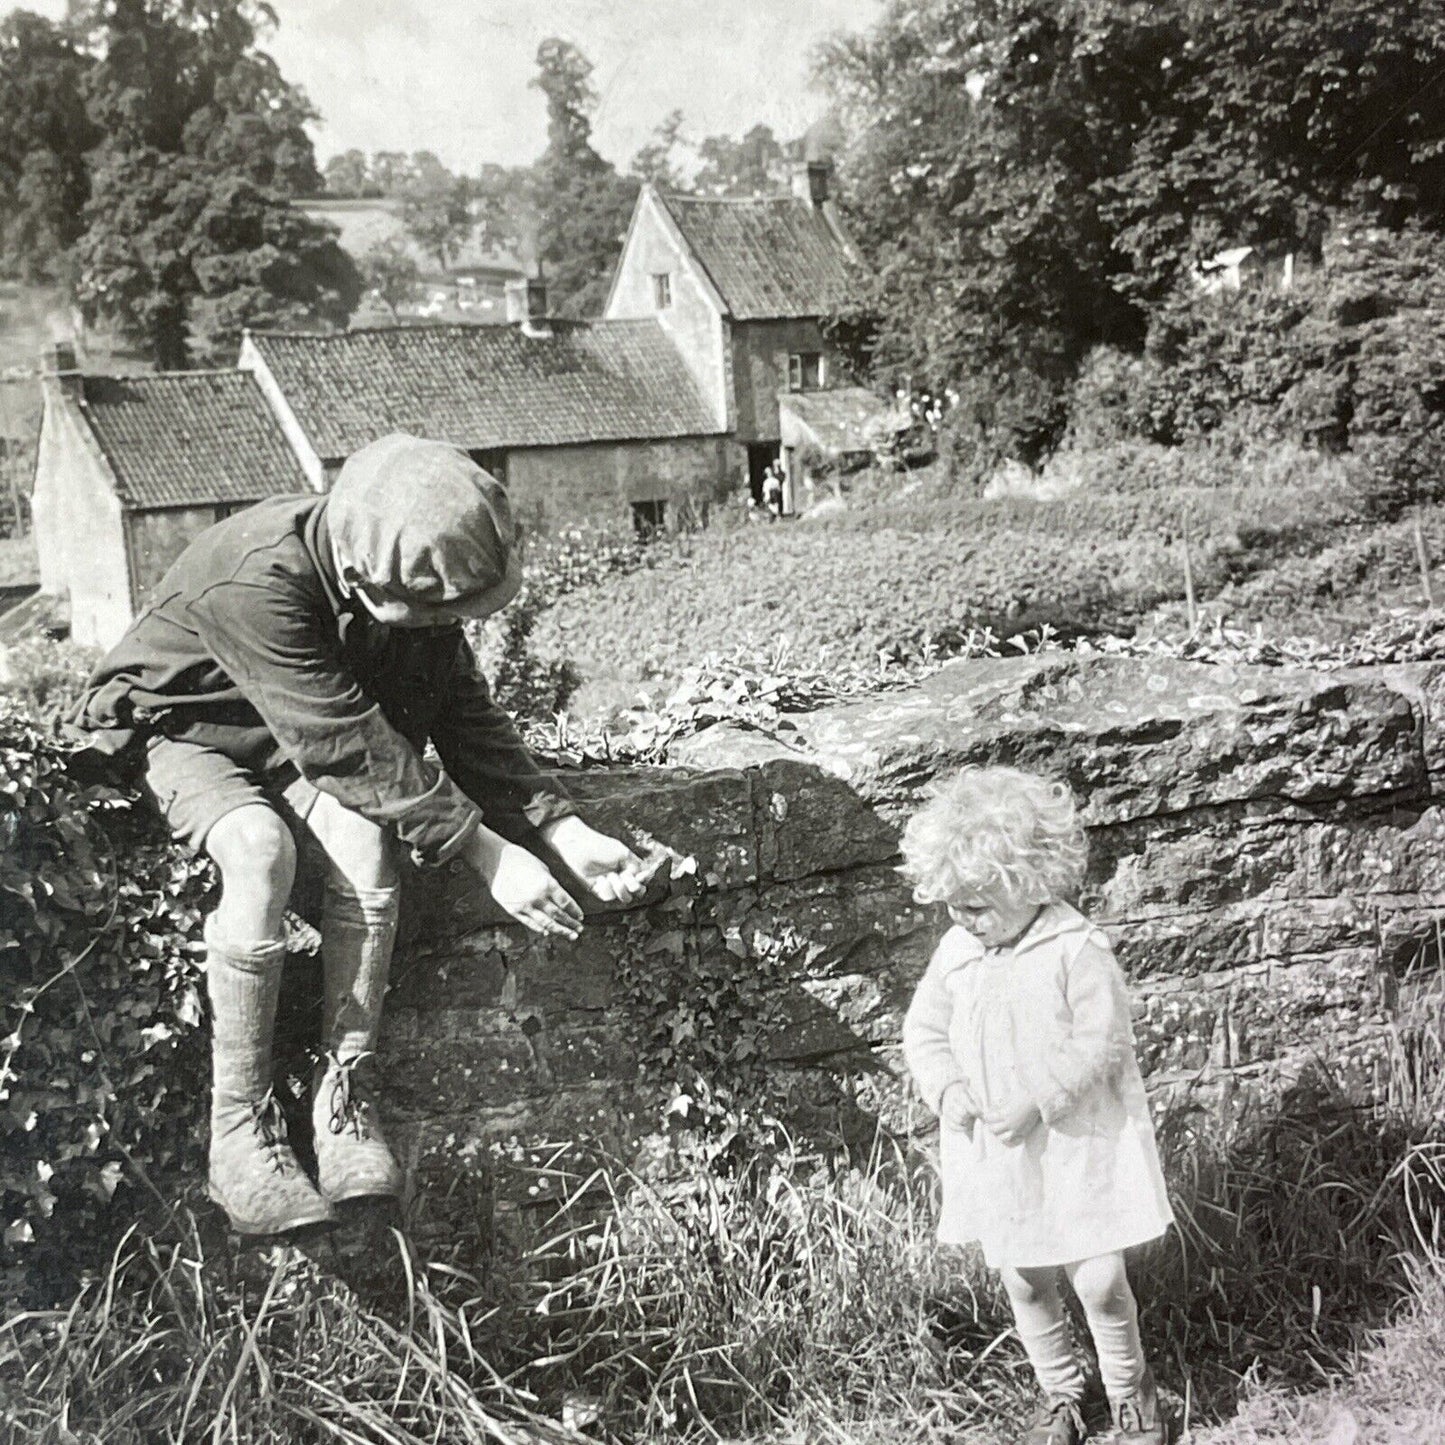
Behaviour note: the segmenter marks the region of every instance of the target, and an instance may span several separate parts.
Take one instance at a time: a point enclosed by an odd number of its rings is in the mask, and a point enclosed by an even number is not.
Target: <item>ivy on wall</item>
[[[0,1042],[0,1298],[34,1304],[62,1296],[105,1248],[119,1209],[170,1209],[170,1178],[197,1173],[203,1139],[205,1056],[198,965],[202,905],[210,883],[208,864],[184,858],[126,798],[110,789],[84,786],[66,770],[67,753],[22,716],[0,712],[0,1001],[5,1033]]]

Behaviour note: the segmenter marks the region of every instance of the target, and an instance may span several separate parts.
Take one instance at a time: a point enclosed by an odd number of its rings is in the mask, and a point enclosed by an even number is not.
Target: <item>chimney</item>
[[[62,394],[72,400],[79,401],[83,399],[83,378],[78,368],[76,351],[72,341],[57,341],[40,359],[40,369],[42,373],[52,376]]]
[[[828,202],[832,165],[831,161],[814,159],[797,163],[792,173],[792,192],[795,198],[804,202],[814,209],[820,209]]]
[[[547,319],[547,290],[545,282],[539,278],[517,278],[506,282],[505,289],[506,319],[509,324],[520,324],[525,334],[541,337],[552,334]]]

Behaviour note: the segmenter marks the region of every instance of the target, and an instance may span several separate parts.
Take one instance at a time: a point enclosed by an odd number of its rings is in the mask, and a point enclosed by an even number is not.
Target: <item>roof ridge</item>
[[[333,330],[296,330],[248,329],[246,334],[254,338],[342,340],[364,335],[403,333],[433,333],[445,331],[476,331],[501,329],[495,323],[450,321],[446,322],[430,322],[420,325],[380,325]]]
[[[784,203],[800,205],[808,205],[808,203],[790,192],[770,194],[757,194],[746,196],[701,195],[696,193],[680,192],[659,192],[666,199],[673,199],[688,203],[715,205],[739,205]]]
[[[98,381],[105,382],[123,382],[127,383],[173,381],[222,376],[248,377],[251,373],[237,367],[216,367],[190,370],[172,370],[160,372],[125,374],[103,373],[82,373],[82,378],[86,383]]]

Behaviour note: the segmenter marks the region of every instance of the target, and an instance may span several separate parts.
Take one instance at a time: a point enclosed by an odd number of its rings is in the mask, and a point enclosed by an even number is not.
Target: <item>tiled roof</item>
[[[682,358],[654,319],[577,324],[553,322],[550,335],[528,335],[519,326],[451,325],[386,328],[327,334],[253,333],[251,338],[315,450],[324,459],[339,459],[380,436],[400,430],[477,450],[715,434],[720,430]]]
[[[837,455],[872,449],[888,437],[906,428],[907,419],[871,392],[857,386],[816,392],[780,393],[779,400],[785,444],[790,441],[790,415],[802,436],[826,453]]]
[[[240,371],[84,378],[83,410],[113,470],[123,506],[136,509],[253,502],[272,495],[309,490],[306,477],[252,376]]]
[[[796,198],[714,199],[660,194],[660,199],[735,320],[823,316],[835,312],[856,296],[859,281],[849,249],[825,213]]]

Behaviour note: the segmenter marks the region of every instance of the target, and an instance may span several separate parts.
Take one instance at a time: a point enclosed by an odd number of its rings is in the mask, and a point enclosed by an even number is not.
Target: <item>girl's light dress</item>
[[[1050,1267],[1124,1249],[1161,1236],[1172,1221],[1142,1078],[1136,1062],[1125,982],[1106,937],[1067,903],[1045,906],[1023,937],[1006,948],[987,949],[963,928],[953,927],[940,941],[904,1021],[904,1055],[926,1101],[936,1112],[944,1089],[956,1080],[966,1085],[973,1109],[980,1113],[1030,1099],[1044,1119],[1021,1145],[1006,1146],[979,1120],[968,1132],[941,1123],[942,1207],[937,1237],[945,1243],[979,1242],[989,1266]]]

